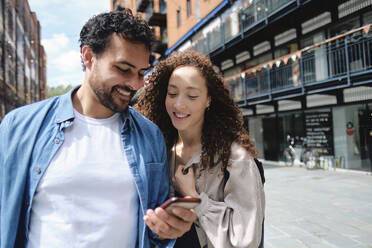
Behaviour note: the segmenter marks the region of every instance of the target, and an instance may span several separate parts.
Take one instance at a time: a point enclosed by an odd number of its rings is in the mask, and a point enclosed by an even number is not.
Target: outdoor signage
[[[308,148],[313,148],[317,150],[321,155],[334,155],[333,142],[332,119],[332,112],[309,112],[305,114],[306,141]]]

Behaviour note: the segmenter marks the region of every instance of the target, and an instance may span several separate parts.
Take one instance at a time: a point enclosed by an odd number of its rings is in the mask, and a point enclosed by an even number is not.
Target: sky
[[[99,13],[109,11],[110,7],[110,0],[28,0],[31,11],[35,12],[40,23],[41,27],[41,35],[42,43],[47,55],[47,84],[51,87],[61,85],[70,85],[74,86],[82,83],[84,76],[80,60],[79,35],[81,28],[90,17]]]

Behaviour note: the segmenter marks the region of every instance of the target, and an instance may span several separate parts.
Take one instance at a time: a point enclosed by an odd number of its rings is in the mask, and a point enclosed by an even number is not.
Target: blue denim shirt
[[[0,126],[0,248],[17,247],[24,247],[28,236],[28,229],[33,198],[38,184],[49,163],[64,140],[64,128],[73,125],[74,119],[72,100],[73,89],[67,94],[22,107],[11,112],[5,116]],[[167,240],[160,242],[155,238],[159,237],[148,229],[143,220],[143,216],[148,208],[155,208],[167,199],[169,185],[165,141],[159,128],[130,107],[122,116],[123,123],[121,129],[121,135],[124,149],[136,186],[139,197],[138,226],[137,247],[150,248],[150,241],[161,247],[173,247],[174,240]]]

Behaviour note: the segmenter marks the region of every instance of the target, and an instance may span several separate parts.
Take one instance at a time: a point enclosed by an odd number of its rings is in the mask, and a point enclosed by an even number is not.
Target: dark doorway
[[[360,147],[361,149],[360,154],[362,162],[362,168],[366,170],[372,171],[372,111],[368,109],[368,105],[366,105],[366,109],[362,110],[359,111],[359,123]]]
[[[279,159],[279,143],[278,130],[282,130],[281,129],[278,125],[282,122],[278,122],[276,117],[275,116],[273,117],[269,117],[263,118],[262,122],[263,126],[264,154],[264,158],[267,160],[278,161]]]

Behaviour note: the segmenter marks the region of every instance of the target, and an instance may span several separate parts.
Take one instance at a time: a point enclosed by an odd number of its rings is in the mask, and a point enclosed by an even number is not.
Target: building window
[[[177,9],[177,26],[178,28],[181,24],[181,16],[180,9]]]
[[[190,16],[191,14],[191,0],[187,0],[187,15]]]
[[[196,19],[198,23],[200,20],[200,5],[199,0],[197,0],[196,3]]]

